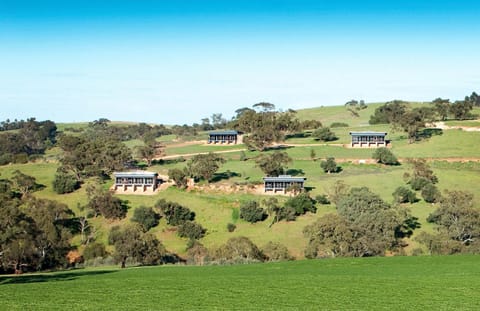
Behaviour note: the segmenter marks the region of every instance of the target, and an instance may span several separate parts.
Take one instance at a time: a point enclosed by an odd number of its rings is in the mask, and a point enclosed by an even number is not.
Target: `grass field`
[[[0,289],[1,309],[6,310],[299,310],[478,310],[480,306],[480,256],[426,256],[422,257],[397,257],[318,260],[230,266],[170,266],[117,269],[90,269],[53,273],[0,277]]]

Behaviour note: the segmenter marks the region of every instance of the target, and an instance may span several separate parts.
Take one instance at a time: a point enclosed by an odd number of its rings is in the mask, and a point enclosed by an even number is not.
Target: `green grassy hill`
[[[285,143],[295,145],[285,149],[293,160],[289,167],[290,171],[307,177],[307,186],[311,188],[312,196],[328,193],[335,181],[342,180],[350,186],[367,186],[388,202],[393,202],[392,194],[397,187],[405,185],[402,177],[404,173],[411,171],[409,165],[404,162],[402,166],[387,167],[374,164],[354,164],[360,159],[371,159],[374,149],[351,149],[341,146],[350,142],[349,131],[356,130],[387,131],[392,143],[391,151],[403,160],[407,158],[428,158],[435,173],[439,178],[439,190],[465,190],[474,193],[476,206],[480,206],[480,163],[472,161],[479,159],[478,144],[480,140],[480,132],[470,132],[459,130],[444,130],[442,135],[434,136],[424,141],[408,144],[404,134],[400,132],[394,132],[386,125],[368,126],[368,118],[379,104],[370,104],[367,109],[361,110],[359,117],[354,117],[343,107],[325,107],[299,110],[297,114],[300,119],[316,118],[326,125],[340,121],[350,124],[348,128],[333,128],[340,140],[328,144],[318,143],[309,137],[288,139]],[[261,182],[263,175],[252,158],[259,153],[246,151],[248,161],[240,161],[240,150],[244,145],[224,146],[211,146],[204,143],[177,143],[171,135],[162,139],[167,142],[166,155],[183,155],[206,151],[222,152],[227,162],[220,168],[219,173],[230,173],[233,177],[212,183],[215,188],[188,192],[171,188],[151,196],[122,195],[121,198],[129,201],[130,208],[127,218],[121,221],[107,221],[100,217],[92,220],[94,226],[98,228],[97,238],[101,241],[106,241],[109,228],[115,225],[129,222],[134,210],[142,205],[151,206],[161,198],[178,202],[188,207],[196,213],[196,221],[208,230],[206,237],[200,241],[208,247],[214,247],[224,243],[232,236],[247,236],[260,247],[270,241],[280,242],[286,246],[295,257],[302,259],[306,241],[302,234],[302,229],[326,213],[335,212],[335,207],[331,205],[319,205],[317,213],[299,217],[295,222],[281,222],[269,228],[270,220],[254,224],[247,223],[237,217],[240,203],[247,200],[263,200],[267,196],[250,193],[232,193],[228,191],[229,185]],[[8,178],[17,169],[37,178],[37,182],[46,186],[43,190],[36,192],[35,196],[57,200],[66,203],[72,210],[77,211],[77,205],[87,203],[85,186],[71,194],[59,195],[52,190],[52,181],[58,164],[55,160],[59,153],[58,148],[49,151],[45,158],[34,163],[0,166],[1,178]],[[170,251],[181,255],[185,255],[187,240],[179,237],[162,219],[159,226],[152,230]],[[424,230],[433,231],[432,226],[426,222],[426,218],[437,206],[421,201],[414,204],[405,204],[419,220],[422,226],[413,236]],[[321,170],[319,161],[311,161],[310,154],[312,148],[319,159],[331,156],[335,157],[342,167],[342,172],[335,174],[326,174]],[[185,166],[184,162],[152,166],[148,169],[166,174],[169,168]],[[60,129],[82,127],[86,124],[61,124]],[[235,223],[237,228],[233,233],[228,232],[226,227],[228,223]],[[408,252],[420,246],[413,240],[409,240]],[[141,141],[131,141],[126,144],[133,147]],[[198,136],[193,141],[203,140],[204,136]],[[474,121],[463,121],[469,126]],[[286,197],[279,196],[280,201]],[[467,163],[459,163],[461,159]],[[110,181],[105,187],[112,185]]]
[[[478,310],[480,306],[480,275],[479,256],[426,256],[420,257],[350,258],[227,266],[170,266],[117,269],[87,269],[55,273],[0,277],[0,299],[4,310],[213,310]]]

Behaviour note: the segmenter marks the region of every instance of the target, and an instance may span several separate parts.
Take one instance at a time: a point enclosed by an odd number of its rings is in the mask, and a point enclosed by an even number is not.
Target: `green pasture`
[[[479,256],[425,256],[421,257],[344,258],[259,264],[224,266],[168,266],[119,269],[113,268],[75,270],[62,272],[0,277],[0,296],[3,310],[226,310],[478,310],[480,306],[480,273]]]
[[[198,144],[193,144],[181,146],[178,147],[174,145],[173,146],[169,146],[165,149],[166,155],[174,155],[178,154],[179,155],[196,153],[209,152],[213,152],[233,150],[240,149],[245,149],[245,146],[243,144],[221,145],[209,144],[203,143]]]

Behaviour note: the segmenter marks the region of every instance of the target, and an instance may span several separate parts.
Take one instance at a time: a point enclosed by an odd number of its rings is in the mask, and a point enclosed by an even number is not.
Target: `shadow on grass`
[[[240,174],[235,172],[231,172],[230,170],[225,171],[227,172],[215,173],[210,181],[213,182],[217,182],[223,180],[227,180],[233,177],[239,177],[242,175]]]
[[[15,284],[37,283],[46,282],[69,281],[75,280],[81,277],[88,276],[92,276],[113,273],[118,271],[114,270],[108,271],[103,270],[101,271],[90,271],[68,272],[64,272],[48,274],[34,274],[24,275],[10,276],[0,277],[0,285]]]
[[[305,175],[304,171],[302,170],[304,169],[289,169],[286,171],[286,175],[295,176],[301,176]]]

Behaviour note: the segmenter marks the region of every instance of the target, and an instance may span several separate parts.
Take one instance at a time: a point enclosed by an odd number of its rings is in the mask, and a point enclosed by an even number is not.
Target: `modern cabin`
[[[220,131],[210,132],[209,135],[208,143],[211,144],[237,144],[238,142],[238,138],[239,134],[237,131],[233,130],[228,130],[224,131]]]
[[[154,172],[142,171],[133,171],[131,172],[114,172],[115,183],[114,184],[114,190],[124,192],[152,192],[156,190],[161,180],[158,179],[158,174]]]
[[[301,192],[304,188],[304,184],[306,179],[305,177],[293,177],[289,175],[281,175],[277,177],[263,177],[264,183],[264,191],[267,192],[271,191],[275,193],[278,191],[285,193],[287,192],[289,188],[295,185],[298,185],[298,188]]]
[[[351,147],[387,147],[388,141],[384,137],[388,134],[385,132],[350,132],[351,138]]]

